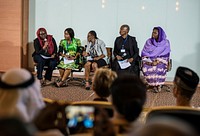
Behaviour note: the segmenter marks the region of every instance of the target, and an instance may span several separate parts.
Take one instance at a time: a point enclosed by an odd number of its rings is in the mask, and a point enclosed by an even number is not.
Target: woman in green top
[[[79,67],[78,63],[76,63],[79,55],[80,55],[77,51],[79,50],[77,49],[81,46],[81,42],[80,39],[78,39],[74,38],[74,32],[72,28],[67,28],[66,30],[65,28],[64,35],[65,39],[62,39],[59,46],[59,54],[61,59],[58,65],[57,66],[59,70],[60,75],[60,79],[56,84],[57,87],[67,86],[65,82],[68,77],[70,74],[72,69],[75,69]]]

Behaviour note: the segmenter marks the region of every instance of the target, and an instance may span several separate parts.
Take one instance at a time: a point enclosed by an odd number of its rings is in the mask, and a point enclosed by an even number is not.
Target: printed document
[[[48,57],[40,54],[42,58],[47,59],[51,59],[51,57]]]
[[[149,58],[145,58],[141,60],[144,62],[148,62],[152,63],[152,60]]]
[[[68,60],[68,59],[64,57],[64,64],[69,64],[74,62],[74,60]]]
[[[127,58],[126,60],[118,61],[119,64],[121,69],[125,69],[129,67],[130,66],[132,65],[127,61]]]
[[[90,56],[87,56],[87,60],[92,60],[94,59]]]

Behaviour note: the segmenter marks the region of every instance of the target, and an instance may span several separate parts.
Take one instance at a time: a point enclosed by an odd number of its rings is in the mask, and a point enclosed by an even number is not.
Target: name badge
[[[125,49],[121,49],[121,53],[124,53],[125,51]]]

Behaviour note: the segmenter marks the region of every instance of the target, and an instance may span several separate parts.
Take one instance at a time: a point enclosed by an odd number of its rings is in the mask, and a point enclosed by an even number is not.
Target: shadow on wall
[[[21,67],[21,46],[14,46],[17,45],[10,41],[1,41],[0,44],[0,65],[1,63],[0,67],[0,71],[6,72],[5,71],[11,68]]]
[[[199,51],[200,53],[200,43],[197,43],[195,50],[195,52],[191,54],[185,55],[182,60],[181,62],[183,62],[180,64],[186,64],[181,66],[184,66],[190,68],[195,71],[199,76],[200,74],[200,62],[199,60],[200,56]],[[188,48],[189,50],[189,47]]]
[[[34,71],[34,66],[33,61],[32,54],[34,51],[34,47],[33,42],[29,42],[28,45],[28,70],[30,71]]]
[[[195,54],[197,54],[196,63],[196,65],[197,71],[196,71],[200,77],[200,43],[197,44],[197,49]]]

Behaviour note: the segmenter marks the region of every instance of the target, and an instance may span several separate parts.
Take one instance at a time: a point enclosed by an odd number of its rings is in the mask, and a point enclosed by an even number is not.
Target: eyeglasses
[[[40,33],[40,35],[46,35],[46,33]]]

